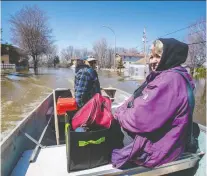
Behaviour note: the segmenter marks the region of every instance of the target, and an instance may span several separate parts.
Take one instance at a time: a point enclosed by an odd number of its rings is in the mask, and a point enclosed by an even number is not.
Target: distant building
[[[124,72],[124,76],[130,77],[132,79],[138,80],[142,80],[146,78],[146,77],[149,73],[149,66],[147,65],[132,63],[134,64],[130,64],[128,69],[125,69]]]
[[[5,54],[1,55],[1,64],[9,64],[9,55],[8,54]]]
[[[75,67],[76,63],[78,58],[74,56],[74,57],[71,58],[70,63],[68,63],[69,65]]]
[[[143,58],[143,55],[142,55],[138,53],[137,54],[135,53],[117,53],[116,55],[116,59],[118,62],[121,58],[124,67],[127,69],[129,68],[130,64],[136,63],[138,61]]]
[[[122,59],[123,64],[125,68],[124,71],[124,76],[130,77],[132,79],[138,80],[142,80],[146,78],[146,77],[149,73],[149,67],[147,59],[146,59],[144,58],[144,54],[136,53],[120,53],[116,55],[116,60],[118,60]],[[147,56],[145,57],[147,58]]]
[[[23,50],[15,46],[10,45],[6,44],[1,44],[1,64],[15,64],[16,66],[17,72],[19,68],[20,69],[26,69],[30,68],[28,66],[28,62],[29,58],[27,53]]]

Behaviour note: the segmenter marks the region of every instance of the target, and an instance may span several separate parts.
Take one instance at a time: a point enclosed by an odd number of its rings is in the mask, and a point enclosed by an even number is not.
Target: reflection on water
[[[4,136],[13,128],[35,108],[53,89],[58,88],[68,88],[73,89],[74,85],[74,71],[70,69],[60,68],[62,69],[44,69],[46,68],[38,70],[40,74],[36,76],[22,77],[15,77],[15,76],[3,78],[1,81],[1,103],[2,107],[1,124],[1,128]],[[118,88],[131,93],[141,84],[143,80],[139,81],[127,81],[124,77],[122,72],[118,74],[114,72],[106,71],[100,71],[99,76],[101,87],[108,87],[110,86]],[[205,96],[205,79],[196,81],[196,106],[194,114],[194,118],[196,121],[205,125],[205,119],[206,105],[205,107],[206,102],[204,98]]]

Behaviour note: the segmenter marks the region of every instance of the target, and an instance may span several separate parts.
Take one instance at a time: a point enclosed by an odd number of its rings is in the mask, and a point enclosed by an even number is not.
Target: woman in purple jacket
[[[147,167],[155,167],[175,160],[184,152],[187,140],[190,109],[188,98],[187,84],[185,78],[189,79],[193,90],[194,86],[192,79],[185,68],[180,65],[186,61],[188,52],[188,45],[173,39],[164,39],[160,38],[153,43],[152,50],[152,55],[150,59],[150,64],[151,72],[147,77],[145,82],[135,91],[133,96],[117,109],[114,115],[115,118],[120,125],[124,134],[124,147],[120,149],[114,149],[112,153],[112,163],[115,167],[119,168],[123,166],[128,162]],[[179,73],[177,71],[181,72],[184,76]]]

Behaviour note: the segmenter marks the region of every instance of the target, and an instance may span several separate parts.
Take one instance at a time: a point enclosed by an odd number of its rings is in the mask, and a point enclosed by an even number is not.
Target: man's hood
[[[160,40],[163,44],[163,53],[161,57],[161,60],[156,70],[157,71],[162,71],[179,66],[186,61],[188,53],[188,45],[177,40],[172,38],[166,39],[161,38],[157,39]]]

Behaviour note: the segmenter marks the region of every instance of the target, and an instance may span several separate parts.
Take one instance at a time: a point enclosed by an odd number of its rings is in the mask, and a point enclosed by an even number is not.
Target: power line
[[[158,38],[164,37],[170,35],[181,31],[189,28],[197,25],[202,23],[206,23],[206,21],[201,21],[201,22],[188,26],[174,31],[166,34],[159,37]],[[149,40],[146,42],[154,41],[154,39],[150,40]],[[140,46],[135,47],[137,48]]]
[[[174,31],[166,34],[159,37],[158,38],[164,37],[170,35],[181,31],[189,28],[197,25],[205,22],[206,24],[206,21],[202,21],[193,25],[188,26]],[[152,41],[151,39],[150,41]],[[149,42],[149,41],[148,40],[148,42]]]

